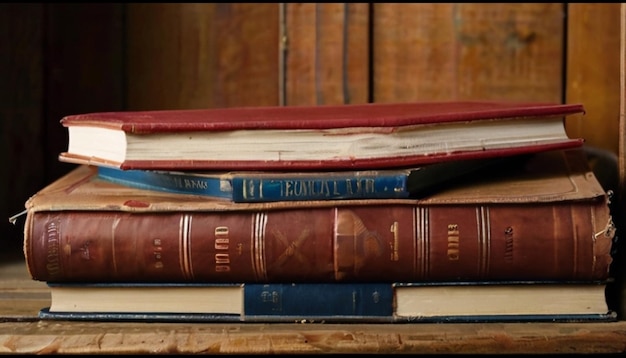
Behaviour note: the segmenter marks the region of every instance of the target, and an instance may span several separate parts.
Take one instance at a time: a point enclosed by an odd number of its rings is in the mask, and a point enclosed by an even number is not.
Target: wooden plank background
[[[278,105],[278,4],[237,4],[173,3],[142,4],[126,4],[126,97],[128,109],[157,109],[223,107],[250,105]]]
[[[284,10],[283,29],[285,48],[283,53],[285,84],[283,89],[284,105],[306,105],[364,103],[370,102],[370,72],[369,4],[325,3],[287,3]]]
[[[374,100],[379,101],[393,101],[471,99],[535,100],[558,102],[562,99],[563,40],[563,4],[557,4],[422,4],[374,4],[374,17]]]
[[[565,81],[566,101],[583,103],[587,111],[587,116],[568,119],[568,134],[585,138],[590,145],[605,149],[613,153],[618,154],[619,132],[620,84],[620,33],[620,3],[586,4],[569,4],[566,60],[567,68]]]
[[[423,100],[494,99],[562,101],[584,103],[588,114],[567,123],[569,134],[586,138],[587,144],[618,153],[618,121],[620,110],[620,4],[529,3],[501,4],[444,3],[440,4],[358,3],[225,3],[72,4],[0,3],[0,119],[3,147],[0,164],[5,169],[0,176],[1,213],[6,218],[23,210],[24,201],[37,190],[74,166],[58,162],[57,154],[66,148],[66,133],[58,122],[63,115],[83,112],[131,109],[160,109],[273,105],[331,104]],[[4,222],[2,240],[19,248],[22,227]]]

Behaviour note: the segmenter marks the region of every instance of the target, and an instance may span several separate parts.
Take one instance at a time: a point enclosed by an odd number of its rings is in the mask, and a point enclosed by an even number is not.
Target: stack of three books
[[[589,168],[579,140],[567,138],[563,126],[564,116],[581,112],[582,106],[491,102],[428,103],[101,113],[65,117],[62,122],[70,130],[70,145],[59,159],[81,165],[31,197],[27,203],[24,248],[28,269],[34,279],[48,282],[52,295],[51,305],[39,312],[43,319],[239,322],[435,322],[616,320],[605,298],[614,234],[608,195]],[[126,158],[111,147],[115,141],[124,143]]]

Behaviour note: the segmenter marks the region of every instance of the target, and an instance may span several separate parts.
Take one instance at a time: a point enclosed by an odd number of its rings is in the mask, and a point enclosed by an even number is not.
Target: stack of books
[[[496,102],[420,102],[411,103],[94,113],[67,116],[60,121],[69,131],[68,150],[58,157],[78,167],[33,195],[26,203],[24,253],[31,278],[49,283],[52,304],[39,312],[42,319],[232,322],[451,322],[616,320],[605,298],[614,234],[608,196],[588,166],[580,139],[566,136],[564,117],[585,112],[581,105]]]

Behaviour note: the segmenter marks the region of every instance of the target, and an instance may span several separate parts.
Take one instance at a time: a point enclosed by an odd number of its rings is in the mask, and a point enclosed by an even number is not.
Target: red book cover
[[[580,146],[583,139],[567,137],[564,124],[564,116],[584,113],[583,105],[577,104],[526,103],[490,101],[462,102],[428,102],[342,105],[226,108],[88,113],[64,117],[60,123],[69,130],[68,150],[59,156],[60,161],[118,167],[124,169],[190,169],[205,170],[228,169],[252,170],[283,169],[357,169],[412,166],[451,160],[481,157],[492,157]]]

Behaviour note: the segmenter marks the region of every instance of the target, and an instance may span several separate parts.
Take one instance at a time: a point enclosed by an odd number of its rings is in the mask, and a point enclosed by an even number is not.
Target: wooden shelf
[[[31,280],[22,257],[0,260],[0,353],[10,354],[253,354],[393,353],[447,354],[458,353],[498,353],[502,354],[537,353],[574,353],[615,354],[626,353],[626,321],[599,323],[551,323],[423,324],[326,324],[322,323],[264,324],[144,323],[39,321],[37,315],[39,309],[49,305],[50,295],[45,283]]]

